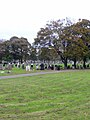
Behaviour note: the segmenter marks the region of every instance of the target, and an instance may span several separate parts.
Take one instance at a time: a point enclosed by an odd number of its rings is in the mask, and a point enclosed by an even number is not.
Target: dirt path
[[[0,76],[0,79],[4,79],[15,78],[20,77],[33,76],[37,75],[50,74],[55,73],[66,72],[75,71],[79,71],[77,70],[59,70],[61,71],[56,71],[44,72],[45,71],[41,72],[34,73],[24,74],[15,75],[5,76]]]

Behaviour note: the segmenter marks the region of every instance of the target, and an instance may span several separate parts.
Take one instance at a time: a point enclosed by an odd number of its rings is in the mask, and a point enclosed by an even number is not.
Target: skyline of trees
[[[5,59],[9,61],[11,60],[15,60],[19,59],[21,63],[22,62],[30,59],[33,60],[49,60],[47,61],[54,60],[52,61],[58,60],[62,61],[64,64],[65,68],[67,68],[67,66],[68,60],[74,62],[74,66],[76,69],[76,62],[82,60],[84,68],[86,67],[86,63],[88,59],[89,61],[90,55],[90,21],[86,19],[80,19],[75,23],[73,23],[70,19],[66,18],[61,20],[51,21],[46,24],[45,27],[41,28],[40,29],[37,33],[37,37],[34,40],[33,44],[31,45],[27,39],[23,37],[19,38],[16,36],[11,37],[10,40],[0,42],[0,60],[5,60]]]

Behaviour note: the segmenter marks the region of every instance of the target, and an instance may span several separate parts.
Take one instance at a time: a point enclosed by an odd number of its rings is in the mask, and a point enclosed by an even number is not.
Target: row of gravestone
[[[25,63],[21,64],[8,64],[6,65],[0,64],[0,70],[13,70],[11,69],[15,66],[19,68],[22,67],[22,69],[25,69],[28,64],[23,64]],[[54,70],[60,70],[60,66],[57,65],[53,66],[55,65],[51,65],[47,66],[47,64],[40,63],[42,64],[38,65],[40,64],[36,64],[36,69],[39,70],[49,69]],[[31,64],[30,69],[33,70],[33,64]]]
[[[55,67],[55,70],[60,70],[60,67],[59,66],[49,65],[48,67],[46,64],[45,65],[42,63],[40,65],[36,65],[36,69],[38,70],[38,69],[40,69],[40,70],[44,70],[44,69],[51,69],[51,70],[54,70],[54,67]],[[3,64],[0,64],[0,70],[12,70],[13,65],[12,64],[7,64],[7,65],[3,66]],[[22,69],[25,69],[27,65],[23,64],[22,65],[19,65],[17,66],[18,68],[22,67]],[[33,65],[32,64],[30,68],[33,69]],[[38,67],[37,67],[38,66]],[[39,68],[40,67],[40,68]]]
[[[0,64],[0,70],[12,70],[12,65],[11,64],[7,64],[4,68],[3,64]]]

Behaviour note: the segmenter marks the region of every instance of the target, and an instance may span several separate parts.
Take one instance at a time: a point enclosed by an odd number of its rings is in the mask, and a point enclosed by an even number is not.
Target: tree
[[[68,60],[72,60],[74,61],[74,65],[76,69],[76,62],[79,60],[83,60],[84,62],[83,66],[84,66],[85,69],[85,63],[87,58],[90,57],[90,21],[88,20],[83,19],[78,21],[77,23],[72,23],[70,19],[66,18],[66,19],[54,21],[50,21],[50,23],[46,24],[46,27],[41,29],[37,34],[37,38],[35,40],[35,45],[36,43],[39,49],[40,47],[40,49],[47,46],[49,48],[50,46],[54,48],[57,52],[61,59],[64,64],[65,68],[67,68],[67,62]]]
[[[77,35],[80,40],[81,38],[82,44],[80,43],[81,46],[83,43],[82,49],[81,49],[83,53],[81,57],[83,61],[83,67],[86,68],[86,64],[85,64],[87,59],[90,55],[90,21],[85,19],[81,19],[83,20],[80,20],[76,23],[74,29],[75,27],[76,32],[76,36]]]
[[[55,49],[51,47],[45,48],[47,47],[42,47],[39,52],[40,52],[38,57],[40,57],[38,58],[42,61],[55,61],[58,57],[58,55]]]
[[[5,55],[5,46],[4,42],[0,42],[0,63],[1,63]]]
[[[22,38],[19,38],[15,36],[11,38],[10,41],[9,49],[11,54],[12,54],[14,60],[18,60],[22,63],[24,61],[28,60],[30,55],[31,45],[26,38],[20,37]]]
[[[3,41],[3,45],[4,51],[3,60],[10,62],[14,59],[13,58],[10,52],[10,41],[8,40],[4,42]]]
[[[37,34],[37,38],[35,40],[35,45],[36,43],[39,48],[40,48],[44,47],[48,47],[46,48],[53,47],[54,49],[60,57],[60,58],[64,64],[66,69],[67,67],[67,63],[68,57],[66,53],[67,53],[67,37],[65,32],[64,32],[66,28],[67,28],[72,25],[72,22],[67,18],[65,19],[53,21],[51,21],[47,24],[46,24],[45,28],[41,28],[41,29]],[[45,50],[45,48],[44,48],[44,52]]]
[[[54,45],[58,51],[60,55],[61,59],[65,66],[66,68],[67,66],[67,60],[70,59],[68,60],[72,60],[74,61],[74,65],[76,69],[76,61],[82,59],[83,59],[84,63],[83,67],[84,66],[85,69],[85,62],[87,57],[90,52],[89,53],[88,45],[90,45],[90,21],[86,20],[83,20],[76,23],[72,24],[73,23],[67,20],[66,23],[66,24],[60,32],[58,32],[60,36],[59,35],[59,39],[55,40],[56,46],[54,43]]]
[[[31,48],[30,59],[31,60],[35,61],[36,59],[37,61],[37,52],[36,47],[35,49],[33,45]]]
[[[35,40],[34,44],[39,51],[38,52],[38,58],[41,60],[46,60],[50,61],[51,60],[56,60],[54,59],[58,57],[56,56],[58,56],[56,51],[53,47],[53,43],[52,42],[53,36],[54,36],[52,32],[53,32],[50,27],[46,26],[45,28],[41,28],[39,32],[37,34],[37,38],[33,39]]]

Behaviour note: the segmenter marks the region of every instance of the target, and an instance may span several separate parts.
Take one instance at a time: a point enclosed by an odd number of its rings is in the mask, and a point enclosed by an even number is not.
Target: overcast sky
[[[41,27],[45,27],[44,26],[47,22],[47,21],[60,19],[64,18],[69,17],[73,19],[77,19],[81,18],[88,19],[90,20],[90,0],[0,0],[0,39],[9,39],[13,36],[22,37],[26,37],[29,41],[31,43],[33,42],[35,37],[36,37],[37,32],[39,31]]]

